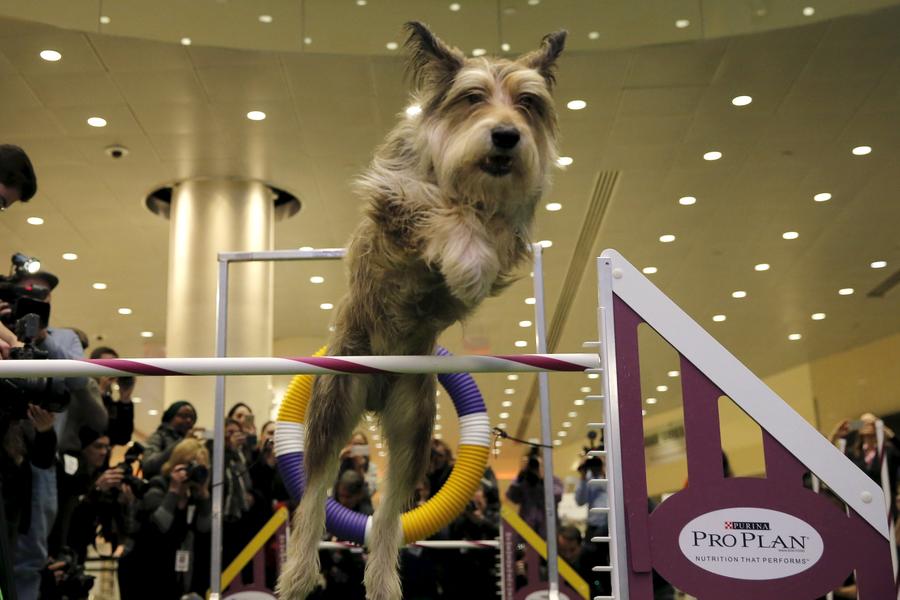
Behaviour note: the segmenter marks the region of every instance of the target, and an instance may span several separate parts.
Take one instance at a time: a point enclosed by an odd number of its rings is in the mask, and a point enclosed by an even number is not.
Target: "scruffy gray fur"
[[[515,271],[529,256],[530,231],[536,207],[548,187],[550,172],[557,159],[557,123],[551,95],[556,60],[564,46],[565,31],[546,35],[539,49],[515,60],[471,58],[443,43],[420,22],[407,23],[410,73],[414,84],[413,100],[423,111],[415,116],[403,115],[358,182],[358,191],[369,204],[348,245],[349,291],[337,307],[329,355],[432,355],[440,332],[471,313],[488,296],[497,294],[515,278]],[[288,560],[279,582],[280,599],[305,599],[319,583],[318,544],[324,528],[326,494],[337,473],[339,451],[366,409],[379,411],[390,460],[382,499],[374,518],[364,580],[369,600],[400,600],[402,596],[398,568],[398,550],[402,540],[400,517],[426,469],[435,415],[435,377],[431,375],[324,375],[317,377],[307,416],[305,464],[307,486],[301,503],[294,515]]]

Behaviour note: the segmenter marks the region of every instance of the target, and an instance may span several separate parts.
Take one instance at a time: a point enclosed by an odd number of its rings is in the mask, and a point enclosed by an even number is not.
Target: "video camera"
[[[590,430],[587,434],[589,445],[583,447],[583,456],[589,457],[578,467],[579,472],[583,473],[589,470],[595,473],[601,472],[604,467],[603,459],[597,456],[589,456],[590,451],[604,450],[604,445],[602,439],[597,443],[598,435],[596,431]]]
[[[0,276],[0,303],[8,304],[12,310],[0,310],[0,322],[11,328],[23,346],[12,348],[10,352],[10,360],[24,360],[47,359],[49,355],[35,346],[35,341],[40,332],[48,326],[50,313],[50,304],[45,301],[50,292],[49,288],[38,285],[19,285],[16,280],[24,275],[36,273],[40,268],[40,262],[21,253],[12,255],[12,267],[10,276]],[[66,409],[70,400],[69,393],[55,391],[50,378],[39,377],[0,379],[0,415],[15,419],[24,419],[27,415],[28,404],[34,404],[52,412],[60,412]]]

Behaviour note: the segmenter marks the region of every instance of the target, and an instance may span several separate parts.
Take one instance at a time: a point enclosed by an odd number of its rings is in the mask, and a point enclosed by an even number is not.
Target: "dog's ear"
[[[432,33],[426,25],[417,21],[411,21],[405,24],[405,29],[409,32],[409,36],[405,44],[409,54],[408,68],[417,89],[436,88],[440,89],[448,86],[457,72],[464,65],[465,57],[459,50],[450,47]]]
[[[536,70],[544,77],[547,82],[548,87],[552,88],[555,83],[556,62],[558,57],[563,51],[567,34],[567,30],[562,30],[548,34],[543,38],[540,48],[523,56],[519,61],[527,66]]]

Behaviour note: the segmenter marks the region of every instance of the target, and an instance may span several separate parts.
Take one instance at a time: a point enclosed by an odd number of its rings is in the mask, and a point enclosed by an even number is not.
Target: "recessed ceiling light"
[[[155,334],[151,331],[143,331],[139,334],[144,338],[152,338]]]
[[[519,379],[519,375],[517,374],[508,374],[507,376],[507,380],[512,381],[516,381]]]
[[[747,296],[747,292],[742,290],[738,290],[731,293],[732,297],[736,299],[741,299],[746,297]]]
[[[745,95],[741,95],[733,98],[731,102],[735,106],[741,107],[748,105],[752,102],[752,97]]]
[[[367,0],[356,0],[356,4],[359,6],[363,6],[367,5]]]
[[[107,122],[104,118],[100,117],[91,117],[87,119],[87,124],[93,127],[101,128],[106,126]]]
[[[814,313],[810,316],[812,320],[823,320],[827,317],[825,313]]]
[[[110,17],[105,15],[101,15],[99,18],[99,22],[102,24],[106,25],[111,23],[111,19]]]
[[[419,105],[410,105],[405,111],[407,116],[413,117],[421,113],[423,111]]]
[[[794,231],[787,231],[782,234],[783,239],[788,240],[793,240],[798,238],[799,237],[799,233]]]
[[[259,22],[267,24],[273,22],[273,18],[271,15],[265,14],[261,14],[258,18]]]
[[[587,375],[588,379],[599,379],[600,375],[597,373],[590,373]]]
[[[727,319],[726,315],[721,314],[717,314],[712,317],[713,322],[722,322],[726,320]]]
[[[481,48],[476,48],[472,50],[472,56],[477,57],[484,56],[487,52],[485,49]]]
[[[802,14],[807,17],[812,16],[815,14],[815,8],[810,6],[809,6],[802,8]]]
[[[26,220],[27,223],[33,225],[40,225],[44,224],[44,219],[40,217],[28,217]]]
[[[534,297],[528,297],[530,298],[526,298],[524,302],[529,305],[534,305],[536,301]]]
[[[522,340],[519,340],[515,341],[515,346],[521,348],[527,347],[528,344],[527,341]]]
[[[108,287],[106,283],[98,282],[96,282],[92,284],[93,289],[98,290],[106,290],[107,288]]]
[[[788,339],[791,341],[796,341],[801,339],[802,335],[798,333],[791,333],[793,334],[789,334]]]
[[[388,42],[385,47],[389,50],[397,50],[399,46],[399,44],[395,42]]]
[[[511,47],[509,43],[502,43],[501,46],[501,50],[504,52],[509,52],[511,49]]]
[[[321,303],[320,305],[320,309],[325,310],[330,310],[334,308],[334,305],[331,303],[326,303]]]
[[[573,424],[569,421],[565,421],[562,423],[562,427],[566,428],[570,428],[572,425]]]
[[[647,415],[647,411],[643,409],[642,408],[641,414],[642,412],[642,416],[646,416]]]
[[[501,419],[506,419],[509,417],[509,413],[507,412],[502,412],[497,416]]]
[[[770,265],[766,263],[755,264],[754,269],[756,271],[766,271],[770,269]]]
[[[312,44],[313,40],[311,37],[304,37],[304,39],[303,41],[305,45],[309,45]]]
[[[657,268],[652,266],[648,266],[643,268],[642,271],[645,274],[654,274],[658,272]]]
[[[818,193],[814,195],[814,201],[819,202],[825,202],[831,199],[832,198],[832,194],[825,192],[821,193]]]
[[[583,393],[590,393],[591,391],[591,387],[587,386],[582,386],[579,390]]]
[[[709,151],[703,154],[703,159],[709,161],[713,161],[718,160],[723,157],[721,151]]]
[[[871,268],[876,269],[878,269],[883,268],[887,266],[887,262],[883,260],[879,260],[871,263],[870,264]]]
[[[311,246],[303,246],[299,248],[298,249],[298,250],[303,251],[311,251],[315,249]]]
[[[540,240],[538,243],[544,248],[549,248],[553,246],[553,242],[550,240]]]
[[[859,156],[867,155],[871,153],[872,149],[870,146],[857,146],[852,149],[852,154]]]
[[[140,397],[132,397],[132,403],[136,404],[142,402],[142,398]]]
[[[671,234],[664,234],[659,237],[659,241],[665,243],[669,243],[675,241],[676,237],[675,235]]]
[[[505,400],[501,402],[501,406],[505,408],[512,406],[512,401],[508,400]]]
[[[673,378],[674,378],[678,377],[680,373],[676,370],[672,370],[667,372],[668,377]]]
[[[852,295],[855,291],[854,288],[842,288],[838,290],[839,295],[844,295],[844,296],[848,295]]]
[[[255,110],[247,112],[246,117],[250,120],[257,121],[261,121],[266,119],[266,113],[262,111]]]
[[[655,387],[658,392],[664,392],[668,391],[668,386],[666,385],[659,385]]]
[[[675,21],[675,24],[676,28],[683,29],[689,27],[690,23],[691,22],[687,19],[679,19]]]
[[[592,31],[588,33],[588,38],[592,40],[596,40],[600,38],[600,33],[597,31]]]
[[[382,449],[383,447],[383,443],[379,442],[375,444],[377,450],[378,449]]]
[[[532,6],[536,5],[540,3],[540,0],[528,0],[528,4]]]
[[[511,395],[515,394],[515,389],[513,388],[505,388],[504,390],[504,394],[507,395]]]
[[[692,205],[696,203],[696,198],[692,196],[687,196],[679,198],[678,203],[681,205],[687,206]]]
[[[62,57],[61,53],[55,50],[44,50],[39,53],[39,55],[42,59],[49,62],[54,62],[59,61]]]
[[[577,417],[577,411],[571,411],[567,413],[568,417],[573,418]]]
[[[574,111],[580,110],[584,109],[587,105],[586,101],[578,99],[568,101],[567,108]]]
[[[148,415],[153,416],[157,416],[159,413],[160,412],[156,409],[149,409],[148,411]]]
[[[74,261],[78,259],[78,255],[75,253],[68,252],[61,255],[64,260],[70,261]]]
[[[565,431],[562,430],[558,432],[557,437],[562,438],[562,437],[566,437],[568,433]]]
[[[386,457],[386,453],[382,450],[378,452],[378,456],[382,458]],[[434,437],[437,439],[441,439],[442,437],[441,433],[436,433]]]
[[[531,327],[533,323],[531,321],[527,320],[523,320],[518,323],[519,326],[525,328]]]
[[[545,207],[547,211],[554,212],[561,210],[562,206],[561,203],[555,202],[551,202],[553,203],[548,203]]]
[[[657,399],[653,397],[650,397],[646,399],[646,403],[649,405],[652,405],[657,403],[658,401]]]
[[[496,426],[501,429],[506,429],[507,427],[507,423],[503,422],[505,423],[500,423]],[[498,443],[499,445],[499,441],[498,439]]]
[[[117,309],[118,314],[123,315],[129,315],[133,312],[131,308],[123,307]]]
[[[320,284],[324,282],[324,277],[316,275],[317,276],[311,276],[309,279],[310,282],[314,284]]]
[[[574,160],[572,157],[564,156],[560,156],[557,160],[558,165],[561,166],[568,166],[572,164],[573,164]]]
[[[583,399],[578,399],[574,400],[574,405],[578,406],[582,406],[585,404],[585,400]]]
[[[449,10],[454,12],[458,12],[461,8],[461,5],[458,3],[451,3],[449,6]]]
[[[562,444],[562,440],[558,439],[556,439],[552,441],[554,446],[559,446]]]
[[[437,424],[434,426],[434,430],[437,431],[438,431],[442,430],[442,426],[441,424]]]
[[[192,39],[189,37],[182,37],[180,40],[181,45],[188,46],[192,45]]]

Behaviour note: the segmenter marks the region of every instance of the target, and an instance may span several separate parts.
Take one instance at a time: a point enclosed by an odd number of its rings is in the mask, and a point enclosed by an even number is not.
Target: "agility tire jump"
[[[460,424],[460,438],[456,462],[448,479],[435,496],[422,505],[402,515],[402,528],[405,543],[413,543],[431,536],[462,512],[477,488],[484,473],[490,450],[491,427],[482,395],[471,375],[467,373],[439,374],[438,379],[452,399]],[[293,378],[284,395],[276,421],[275,450],[278,466],[289,494],[295,502],[299,502],[305,489],[304,455],[305,445],[305,418],[314,380],[314,375],[298,375]],[[372,517],[346,508],[332,498],[326,500],[326,529],[341,539],[364,545],[368,543],[372,525]],[[439,346],[436,355],[449,356],[450,352]],[[320,357],[326,353],[324,348],[315,355]]]

